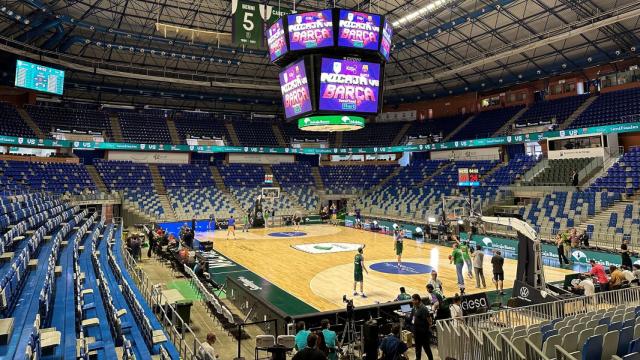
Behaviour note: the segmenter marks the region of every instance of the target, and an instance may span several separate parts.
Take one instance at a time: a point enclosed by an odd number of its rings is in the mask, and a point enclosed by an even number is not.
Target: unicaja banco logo
[[[579,262],[583,262],[586,263],[587,261],[587,257],[585,253],[581,251],[577,250],[575,251],[573,251],[572,254],[571,254],[574,259]]]
[[[492,240],[488,237],[484,237],[482,240],[483,243],[485,247],[492,247],[493,243],[492,245]]]

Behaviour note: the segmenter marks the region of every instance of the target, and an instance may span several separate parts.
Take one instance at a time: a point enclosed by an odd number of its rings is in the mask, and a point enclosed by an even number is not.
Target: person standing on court
[[[630,269],[633,265],[633,264],[630,253],[628,249],[628,245],[626,243],[622,243],[624,244],[621,244],[621,250],[620,254],[621,258],[621,265],[626,267]]]
[[[354,284],[353,288],[354,290],[353,295],[356,296],[358,295],[357,290],[356,292],[357,283],[360,283],[360,289],[361,297],[366,298],[366,296],[363,290],[363,270],[368,273],[368,271],[364,263],[364,258],[363,253],[364,245],[358,248],[358,252],[355,256],[354,261]]]
[[[486,284],[483,269],[484,251],[483,253],[481,245],[476,245],[476,251],[472,253],[473,261],[473,266],[476,279],[476,284],[477,288],[480,288],[482,283],[482,288],[486,288]]]
[[[504,277],[504,272],[503,267],[504,263],[504,259],[501,255],[501,251],[497,250],[491,260],[492,265],[493,269],[493,279],[496,289],[499,290],[500,295],[504,295],[503,287]]]
[[[337,360],[337,336],[335,331],[330,330],[330,320],[326,319],[321,320],[322,334],[323,335],[325,344],[328,349],[328,356],[327,356],[329,360]]]
[[[443,290],[442,281],[438,279],[438,274],[436,270],[432,270],[431,273],[431,278],[428,283],[429,284],[431,284],[436,290],[440,291],[440,293],[444,294]]]
[[[232,214],[228,220],[228,222],[227,241],[229,238],[229,234],[232,233],[234,238],[235,239],[236,239],[235,230],[235,220],[233,216]]]
[[[422,350],[423,348],[429,360],[433,360],[433,357],[430,346],[432,334],[431,333],[431,317],[427,308],[422,302],[421,297],[417,294],[412,294],[412,301],[413,307],[410,315],[410,319],[413,331],[415,346],[415,360],[421,360]]]
[[[570,263],[565,255],[564,246],[564,242],[561,235],[559,233],[556,237],[556,243],[558,255],[560,265],[562,267],[563,263],[568,265]]]
[[[459,241],[461,240],[457,236],[453,235],[452,238],[453,236],[454,241],[458,244],[459,248],[462,253],[464,262],[466,264],[467,268],[467,275],[470,279],[474,278],[472,273],[473,269],[471,257],[469,252],[469,248],[468,241]]]
[[[463,255],[459,247],[458,243],[453,243],[453,251],[449,257],[450,263],[455,265],[456,269],[457,278],[458,284],[461,294],[464,294],[465,288],[464,278],[463,274],[463,270],[464,262]]]
[[[394,230],[394,246],[397,257],[398,270],[402,269],[401,268],[401,261],[403,250],[403,230],[399,228]]]

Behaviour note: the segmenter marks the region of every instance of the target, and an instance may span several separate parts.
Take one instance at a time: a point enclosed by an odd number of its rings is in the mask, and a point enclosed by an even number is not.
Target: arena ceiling
[[[383,13],[395,23],[394,49],[386,69],[386,99],[393,102],[492,89],[534,79],[637,56],[636,48],[640,49],[640,1],[634,0],[365,0],[360,2],[340,0],[334,6]],[[0,4],[0,47],[6,51],[43,55],[72,69],[68,83],[85,90],[87,84],[95,85],[129,87],[191,93],[209,93],[227,96],[252,97],[268,103],[278,98],[277,67],[270,65],[265,51],[246,49],[231,44],[226,36],[194,40],[180,33],[157,31],[156,23],[222,33],[231,33],[231,0],[186,1],[173,0],[10,0]],[[309,0],[296,1],[296,11],[330,7],[335,4]],[[269,0],[268,5],[290,7],[294,4]]]

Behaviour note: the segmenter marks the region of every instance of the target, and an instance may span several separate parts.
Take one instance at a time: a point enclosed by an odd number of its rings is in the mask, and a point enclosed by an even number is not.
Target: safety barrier
[[[632,307],[640,304],[640,286],[619,290],[597,293],[591,296],[586,296],[516,308],[509,308],[483,314],[470,315],[460,319],[437,320],[436,324],[438,333],[438,350],[441,358],[466,359],[535,359],[543,360],[548,359],[532,344],[526,343],[526,355],[517,349],[507,338],[498,336],[499,342],[487,333],[517,327],[522,328],[537,325],[570,316],[601,310],[611,309],[620,306]]]

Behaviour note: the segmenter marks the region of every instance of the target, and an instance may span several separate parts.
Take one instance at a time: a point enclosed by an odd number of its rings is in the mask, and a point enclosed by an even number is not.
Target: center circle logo
[[[520,288],[519,293],[521,297],[526,298],[529,296],[529,289],[523,286],[523,287]]]
[[[370,265],[369,269],[376,271],[389,274],[393,274],[414,275],[431,273],[433,267],[423,264],[411,262],[402,262],[399,268],[397,262],[380,262]]]
[[[276,232],[270,233],[267,235],[274,237],[298,237],[307,235],[307,233],[303,232],[293,231],[291,232]]]

